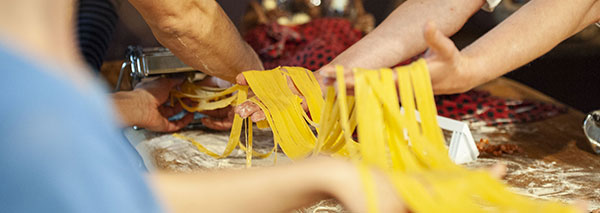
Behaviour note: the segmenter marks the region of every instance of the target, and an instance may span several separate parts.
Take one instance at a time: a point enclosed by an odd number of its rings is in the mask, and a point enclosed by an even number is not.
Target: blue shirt
[[[0,42],[0,98],[2,102],[0,108],[0,212],[157,212],[161,211],[143,176],[144,172],[140,168],[136,153],[122,135],[116,125],[105,94],[98,85],[91,85],[92,90],[82,91],[69,81],[44,70],[48,70],[50,66],[37,63],[11,53]]]

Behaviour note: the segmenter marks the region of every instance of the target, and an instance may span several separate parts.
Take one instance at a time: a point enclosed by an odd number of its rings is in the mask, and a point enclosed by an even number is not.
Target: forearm
[[[461,51],[469,63],[467,71],[472,75],[476,85],[498,77],[527,63],[547,52],[564,40],[596,21],[600,18],[600,1],[592,0],[565,1],[561,0],[533,0],[525,5],[495,28]]]
[[[263,69],[262,64],[253,49],[244,42],[239,33],[222,9],[215,0],[183,0],[179,1],[157,0],[129,0],[142,15],[152,30],[158,41],[170,50],[185,63],[210,75],[224,79],[231,82],[235,82],[235,77],[243,71]]]
[[[293,165],[245,170],[211,172],[207,173],[183,175],[179,174],[159,174],[153,177],[153,183],[160,198],[162,198],[167,207],[176,212],[187,212],[201,210],[205,212],[287,212],[328,197],[327,188],[335,184],[329,183],[336,175],[345,175],[337,171],[341,171],[351,165],[335,161],[333,165],[331,162],[301,162]],[[332,164],[332,166],[327,166],[322,164]]]
[[[461,28],[470,16],[480,8],[484,4],[484,0],[408,0],[397,8],[372,32],[334,59],[331,64],[339,64],[348,67],[379,68],[392,66],[413,56],[426,50],[426,44],[422,34],[422,30],[428,20],[435,22],[442,32],[448,36],[453,34]]]

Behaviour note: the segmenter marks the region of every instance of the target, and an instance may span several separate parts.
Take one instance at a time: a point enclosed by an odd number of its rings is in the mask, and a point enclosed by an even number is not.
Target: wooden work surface
[[[513,124],[494,127],[470,125],[475,141],[484,138],[489,139],[491,144],[517,144],[523,151],[519,153],[500,156],[481,155],[477,161],[465,165],[471,168],[479,168],[502,162],[507,165],[508,169],[505,179],[518,193],[541,199],[554,199],[568,202],[577,199],[585,199],[591,202],[590,209],[600,208],[600,157],[592,153],[581,128],[585,114],[570,108],[567,113],[541,121],[523,124]],[[161,134],[144,131],[135,131],[130,129],[124,132],[141,154],[149,167],[182,172],[192,172],[215,168],[244,168],[244,152],[237,150],[229,157],[224,159],[213,159],[200,152],[188,142],[175,138],[169,134]],[[560,104],[555,100],[517,82],[501,78],[477,88],[489,91],[495,96],[517,99],[533,99]],[[229,133],[211,131],[199,126],[192,125],[179,133],[193,138],[215,152],[220,152],[224,149]],[[270,132],[255,129],[255,148],[262,153],[269,150],[272,145],[272,136]],[[344,212],[341,206],[331,201],[324,202],[300,211],[305,212]],[[272,166],[273,159],[253,160],[255,166]],[[277,153],[280,163],[289,162],[282,153]]]
[[[498,157],[482,156],[475,162],[466,165],[476,167],[490,165],[496,162],[503,162],[507,164],[508,170],[506,181],[520,192],[536,197],[543,198],[559,199],[565,201],[570,201],[576,199],[585,199],[591,202],[590,208],[600,208],[600,156],[594,155],[583,132],[582,125],[585,115],[575,109],[569,108],[568,112],[545,120],[530,123],[492,127],[471,128],[477,142],[481,136],[489,139],[491,143],[510,143],[519,145],[522,149],[522,153]],[[477,88],[489,91],[495,96],[516,99],[526,99],[539,100],[559,104],[557,101],[539,92],[512,80],[501,78]]]

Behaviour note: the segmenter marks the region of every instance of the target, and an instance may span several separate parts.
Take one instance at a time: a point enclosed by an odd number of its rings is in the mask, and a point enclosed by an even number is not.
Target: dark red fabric
[[[306,24],[292,27],[279,25],[275,23],[259,26],[247,32],[244,38],[259,55],[266,69],[272,69],[279,66],[300,66],[315,71],[328,63],[339,54],[356,42],[363,36],[362,32],[354,29],[348,20],[337,18],[323,18],[314,20]],[[464,94],[436,96],[436,103],[439,115],[459,120],[466,120],[474,122],[484,122],[488,125],[496,125],[536,121],[557,115],[566,112],[567,108],[558,106],[548,103],[534,101],[505,99],[491,96],[488,92],[478,91],[470,91]],[[407,64],[421,56],[419,55],[398,65],[403,65]]]
[[[262,61],[265,68],[270,69],[280,66],[301,66],[314,71],[327,64],[335,57],[360,39],[363,35],[363,33],[353,28],[351,23],[348,20],[340,18],[323,18],[316,19],[308,23],[296,26],[284,26],[274,23],[259,26],[250,30],[245,34],[244,38],[257,53]]]
[[[453,95],[436,96],[435,99],[439,115],[459,120],[465,120],[474,122],[483,121],[489,126],[496,125],[537,121],[563,113],[567,111],[567,107],[554,105],[549,103],[537,101],[508,99],[491,96],[489,92],[472,90],[465,93]]]

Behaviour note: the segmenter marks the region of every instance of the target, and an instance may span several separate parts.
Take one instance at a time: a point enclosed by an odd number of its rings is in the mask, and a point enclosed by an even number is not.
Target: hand
[[[118,92],[112,95],[114,102],[121,117],[125,124],[132,126],[134,125],[154,131],[161,132],[169,132],[176,131],[188,125],[193,119],[193,113],[187,113],[182,119],[175,121],[169,121],[168,118],[184,110],[178,102],[173,106],[168,106],[163,104],[168,100],[169,93],[173,88],[182,83],[184,79],[159,78],[139,83],[133,91]]]
[[[475,77],[471,72],[468,57],[465,57],[456,47],[451,40],[442,34],[437,28],[433,22],[428,22],[424,30],[424,36],[429,48],[425,55],[425,57],[431,78],[433,90],[435,94],[449,94],[466,92],[479,84]]]
[[[321,160],[320,163],[325,165],[325,172],[329,177],[321,178],[331,182],[326,184],[326,191],[341,202],[344,206],[348,208],[350,212],[367,212],[367,205],[365,189],[359,173],[355,165],[347,162],[328,162],[329,160]],[[376,190],[378,206],[380,212],[411,212],[397,192],[394,186],[387,175],[380,171],[373,169],[371,174],[376,185]],[[506,173],[506,166],[502,164],[496,164],[486,169],[494,178],[501,179]],[[577,203],[576,206],[585,209],[585,203]]]
[[[250,117],[253,122],[256,122],[264,120],[266,118],[264,113],[259,106],[254,103],[250,101],[245,102],[235,107],[235,113],[239,115],[243,118],[247,118]],[[308,109],[305,98],[296,87],[291,79],[287,76],[288,85],[292,93],[298,96],[303,99],[301,105],[306,112]],[[240,85],[248,85],[248,83],[243,75],[244,74],[239,74],[236,78],[236,83]],[[248,98],[254,96],[252,92],[249,89]]]
[[[337,81],[336,70],[335,65],[330,63],[330,64],[323,66],[319,70],[315,72],[315,76],[319,82],[323,91],[323,94],[326,94],[326,88],[333,85],[337,92],[337,85],[336,87]],[[351,68],[344,67],[344,79],[346,87],[346,95],[354,95],[354,90],[355,82],[353,72]]]
[[[229,130],[233,125],[234,113],[233,107],[229,106],[221,109],[210,110],[199,112],[207,116],[201,119],[202,124],[208,128],[221,131],[225,130]],[[201,81],[197,85],[220,88],[227,88],[232,86],[232,83],[216,77],[208,76]],[[190,104],[193,105],[194,103]]]
[[[316,167],[321,167],[324,169],[320,173],[326,177],[319,178],[324,180],[323,186],[326,193],[335,198],[351,212],[368,212],[366,196],[364,185],[357,167],[355,164],[335,159],[320,159]],[[377,202],[379,212],[409,212],[407,207],[397,192],[394,186],[387,176],[383,172],[372,169],[371,174],[376,186]]]
[[[450,39],[446,37],[438,30],[433,22],[428,22],[424,30],[424,35],[426,42],[430,48],[426,52],[425,57],[431,76],[433,90],[435,94],[449,94],[466,92],[482,82],[470,70],[469,57],[463,56]],[[330,86],[336,84],[336,70],[334,64],[328,64],[316,72],[323,80],[321,81],[324,86]],[[346,68],[344,74],[347,94],[352,95],[354,92],[354,77],[351,69]]]

